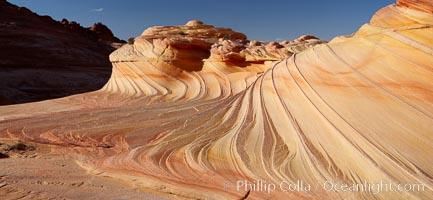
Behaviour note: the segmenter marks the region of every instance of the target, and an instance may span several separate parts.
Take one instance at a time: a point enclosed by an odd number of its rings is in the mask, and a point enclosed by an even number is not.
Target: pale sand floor
[[[172,199],[137,188],[107,177],[97,176],[89,174],[83,169],[72,159],[52,152],[50,147],[37,145],[35,150],[13,151],[9,152],[10,158],[0,158],[0,199],[77,199],[136,199],[159,200]],[[16,143],[16,141],[4,140],[0,140],[0,147],[10,144]]]

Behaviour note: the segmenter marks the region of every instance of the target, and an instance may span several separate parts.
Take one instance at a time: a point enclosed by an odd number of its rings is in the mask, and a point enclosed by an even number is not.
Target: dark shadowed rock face
[[[26,8],[13,5],[3,0],[0,0],[0,104],[21,103],[60,97],[99,89],[108,80],[111,70],[111,65],[107,56],[124,42],[114,36],[110,29],[101,23],[97,23],[86,29],[77,23],[65,19],[60,22],[54,20],[48,16],[39,16]]]
[[[98,38],[101,40],[113,42],[120,43],[124,43],[126,42],[119,39],[120,38],[115,37],[111,30],[105,25],[99,22],[97,24],[96,22],[93,26],[89,27],[89,30],[97,34]]]

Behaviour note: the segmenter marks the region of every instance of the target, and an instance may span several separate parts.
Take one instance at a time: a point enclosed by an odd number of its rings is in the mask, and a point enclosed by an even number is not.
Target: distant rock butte
[[[0,65],[17,66],[65,66],[69,65],[84,66],[107,66],[108,61],[107,57],[111,52],[115,50],[114,46],[119,45],[114,43],[125,43],[112,35],[112,32],[104,25],[98,22],[89,28],[85,28],[76,22],[63,19],[61,22],[53,20],[50,16],[39,16],[28,9],[23,7],[18,7],[5,1],[0,1],[0,25],[1,45],[2,54],[0,54]]]
[[[399,1],[396,5],[387,6],[376,13],[369,24],[364,24],[354,35],[338,37],[326,44],[310,35],[291,42],[270,42],[248,41],[244,36],[229,29],[216,28],[197,21],[188,22],[185,26],[154,27],[147,30],[131,45],[125,45],[111,54],[110,59],[113,63],[113,72],[109,81],[100,91],[29,104],[0,107],[0,137],[9,137],[41,143],[58,145],[79,158],[79,163],[90,172],[127,181],[135,186],[151,189],[180,198],[205,199],[433,199],[433,106],[433,15],[429,1]],[[395,186],[401,183],[415,184],[423,189],[402,192],[361,189],[367,183],[376,185],[390,182]],[[322,185],[328,181],[343,186],[327,192]],[[274,191],[265,190],[260,183],[277,184]],[[346,187],[357,187],[356,191],[340,191]],[[239,181],[250,185],[237,187]],[[294,185],[304,187],[295,190]]]
[[[75,22],[66,20],[56,21],[48,16],[39,16],[26,8],[13,5],[5,1],[0,1],[0,99],[7,99],[0,104],[30,102],[66,96],[100,89],[108,79],[111,72],[111,64],[108,58],[109,54],[125,42],[114,36],[110,29],[101,23],[97,23],[87,29]]]

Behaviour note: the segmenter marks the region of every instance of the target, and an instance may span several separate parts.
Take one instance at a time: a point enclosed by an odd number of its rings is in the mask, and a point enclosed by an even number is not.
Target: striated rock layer
[[[285,44],[248,42],[244,36],[226,29],[222,30],[194,21],[178,27],[159,27],[146,30],[132,45],[122,47],[110,56],[113,66],[113,76],[101,91],[38,103],[0,108],[0,132],[3,136],[68,147],[70,153],[75,153],[80,164],[90,171],[125,180],[133,184],[182,197],[203,199],[433,199],[433,91],[433,14],[429,12],[429,1],[417,1],[413,4],[409,1],[399,1],[398,5],[391,5],[381,10],[353,36],[336,38],[329,43],[320,44],[277,62],[279,56],[287,54]],[[387,190],[325,191],[321,184],[328,180],[340,184],[390,183],[396,184],[421,184],[424,190],[394,191]],[[260,184],[274,183],[279,187],[280,182],[302,185],[296,191],[284,191],[278,188],[271,193],[262,186],[237,188],[237,181]],[[235,39],[216,34],[212,31],[220,31],[240,37]],[[197,67],[199,62],[203,62],[201,69]]]
[[[109,55],[113,65],[113,73],[110,80],[101,91],[125,95],[123,98],[128,98],[127,103],[131,103],[131,97],[136,98],[152,96],[153,97],[138,100],[143,101],[164,101],[202,99],[213,99],[221,96],[226,97],[243,90],[253,82],[263,72],[272,66],[275,62],[288,57],[296,51],[300,51],[317,44],[326,42],[311,36],[304,36],[292,42],[285,42],[281,45],[275,42],[265,43],[255,41],[249,42],[245,35],[226,28],[216,28],[199,21],[193,20],[182,26],[171,26],[153,27],[144,31],[142,35],[136,38],[134,45],[126,45]],[[275,48],[276,44],[282,47]]]

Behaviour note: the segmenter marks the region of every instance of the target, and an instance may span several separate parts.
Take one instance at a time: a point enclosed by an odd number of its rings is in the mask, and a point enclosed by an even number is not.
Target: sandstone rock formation
[[[291,48],[296,46],[301,50],[325,42],[314,38],[293,41],[280,49],[275,49],[272,43],[262,43],[258,46],[248,47],[249,42],[244,34],[232,30],[228,28],[216,28],[195,19],[182,26],[159,26],[146,29],[141,36],[137,37],[133,45],[125,45],[110,55],[110,59],[113,63],[113,76],[101,91],[120,93],[129,97],[155,96],[151,101],[172,101],[176,99],[207,98],[214,98],[218,95],[226,96],[241,91],[257,78],[257,74],[262,72],[271,67],[274,62],[292,55]],[[216,87],[212,84],[206,83],[218,81],[222,88]],[[110,104],[115,103],[110,100]]]
[[[3,103],[21,103],[54,98],[100,89],[108,79],[112,68],[107,56],[124,42],[115,37],[105,25],[98,23],[89,28],[84,28],[75,22],[70,22],[65,19],[60,22],[54,20],[48,16],[40,16],[23,7],[18,7],[3,0],[0,3],[0,99],[5,99]]]
[[[217,61],[219,60],[224,61],[241,61],[254,62],[277,61],[284,59],[289,57],[295,53],[301,52],[318,44],[328,43],[327,41],[321,40],[313,36],[304,35],[293,41],[283,41],[279,43],[275,42],[270,42],[266,43],[258,41],[235,40],[231,40],[221,39],[217,43],[213,45],[211,50],[212,54],[211,61]]]
[[[402,7],[407,7],[412,9],[419,10],[424,12],[433,13],[433,2],[429,0],[397,0],[397,5],[401,6]]]
[[[105,25],[99,22],[92,25],[92,26],[87,29],[92,32],[89,33],[96,33],[97,37],[99,41],[105,41],[111,43],[124,43],[126,42],[119,39],[120,38],[115,37],[111,30]],[[113,44],[111,45],[115,45],[117,44]]]
[[[188,22],[186,26],[158,27],[146,30],[133,45],[124,46],[109,56],[113,66],[113,74],[103,89],[96,92],[32,104],[0,107],[0,136],[64,146],[67,152],[76,156],[81,166],[94,173],[99,173],[126,181],[135,185],[180,197],[203,199],[433,199],[433,106],[433,49],[433,13],[427,11],[432,7],[429,1],[399,1],[397,5],[391,5],[381,10],[353,36],[335,38],[329,43],[320,44],[297,53],[304,48],[298,42],[312,40],[306,44],[322,43],[315,38],[305,37],[293,42],[273,43],[249,42],[241,35],[235,39],[224,38],[224,34],[214,33],[220,31],[237,35],[230,30],[215,28],[197,21]],[[387,190],[327,191],[321,186],[328,180],[339,184],[394,183],[394,191]],[[237,181],[246,181],[251,184],[270,183],[303,184],[303,190],[289,191],[278,188],[271,192],[263,188],[237,187]],[[422,184],[424,190],[395,191],[398,184]],[[292,57],[274,62],[279,58],[293,53]],[[204,62],[200,70],[198,62]],[[312,188],[304,188],[308,183]]]
[[[110,56],[110,60],[113,62],[138,61],[145,60],[159,60],[185,70],[190,71],[199,71],[203,66],[203,59],[208,58],[210,54],[209,50],[213,44],[217,42],[219,38],[230,38],[234,40],[246,40],[246,36],[241,33],[235,32],[227,28],[216,28],[210,25],[203,24],[203,22],[197,21],[191,21],[183,26],[167,26],[153,27],[145,30],[142,35],[136,38],[134,46],[126,46]],[[127,56],[123,56],[126,52]]]

